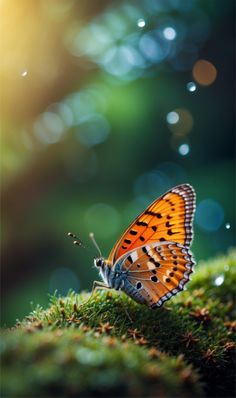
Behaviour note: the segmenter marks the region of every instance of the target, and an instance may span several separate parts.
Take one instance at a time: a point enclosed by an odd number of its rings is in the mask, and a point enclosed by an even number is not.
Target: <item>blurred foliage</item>
[[[184,397],[207,396],[211,397],[234,396],[235,342],[236,313],[234,305],[236,276],[236,251],[230,251],[228,255],[204,262],[197,269],[193,279],[188,286],[188,290],[171,299],[163,308],[153,311],[137,304],[125,295],[121,296],[113,291],[100,291],[90,297],[84,293],[79,295],[71,291],[64,297],[52,296],[49,307],[44,311],[39,305],[22,321],[13,329],[2,332],[1,348],[3,369],[2,396],[30,396],[36,394],[46,396],[101,396],[143,396]]]
[[[130,221],[154,199],[176,184],[187,182],[192,184],[196,190],[198,204],[195,225],[195,237],[193,249],[198,260],[223,252],[234,244],[235,223],[234,156],[234,1],[175,0],[103,1],[89,3],[84,1],[66,0],[37,1],[21,0],[21,2],[1,1],[0,67],[1,95],[1,164],[2,294],[2,325],[13,325],[17,316],[21,317],[30,309],[30,301],[46,304],[48,291],[52,293],[56,289],[63,294],[71,287],[76,291],[90,287],[97,275],[91,267],[94,251],[74,250],[65,236],[68,231],[76,232],[88,247],[88,232],[94,231],[104,254],[108,254],[116,240]]]

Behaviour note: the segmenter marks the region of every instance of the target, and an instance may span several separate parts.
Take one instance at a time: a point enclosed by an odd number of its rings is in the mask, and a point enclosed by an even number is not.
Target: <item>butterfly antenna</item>
[[[71,237],[75,240],[72,242],[76,245],[80,246],[84,248],[86,248],[82,241],[74,234],[70,232],[67,234],[70,238]]]
[[[98,252],[100,257],[102,257],[102,254],[100,249],[95,239],[94,235],[95,234],[91,232],[89,235],[90,239],[91,239]]]

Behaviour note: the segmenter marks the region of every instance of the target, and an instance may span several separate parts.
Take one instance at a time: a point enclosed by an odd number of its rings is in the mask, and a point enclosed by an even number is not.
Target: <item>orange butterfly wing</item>
[[[160,307],[163,303],[184,288],[185,285],[189,280],[190,275],[193,271],[193,265],[195,264],[189,249],[178,243],[170,242],[164,242],[161,244],[153,244],[149,246],[147,245],[141,247],[128,255],[123,262],[122,269],[127,271],[127,279],[131,285],[136,288],[136,297],[132,296],[137,302],[140,294],[144,303],[152,308]]]
[[[111,252],[108,259],[108,264],[113,264],[124,254],[141,246],[150,244],[156,242],[164,242],[166,241],[180,243],[187,247],[190,247],[193,235],[192,226],[193,217],[195,209],[195,190],[188,184],[183,184],[172,189],[153,202],[145,211],[134,220],[127,229],[122,236],[117,242]]]

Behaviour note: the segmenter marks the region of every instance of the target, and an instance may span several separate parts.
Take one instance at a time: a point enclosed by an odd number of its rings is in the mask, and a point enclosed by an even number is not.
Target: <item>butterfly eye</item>
[[[94,259],[95,266],[98,267],[102,267],[103,262],[102,259],[98,258],[99,259]]]

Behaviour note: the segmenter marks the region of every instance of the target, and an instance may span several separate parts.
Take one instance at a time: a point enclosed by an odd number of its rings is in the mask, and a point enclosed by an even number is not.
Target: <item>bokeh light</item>
[[[191,130],[193,126],[193,118],[191,114],[187,109],[182,108],[178,108],[168,113],[167,116],[168,127],[172,133],[178,136],[183,136],[189,133]]]
[[[134,193],[136,197],[143,198],[143,203],[148,204],[148,202],[153,201],[156,197],[158,195],[157,192],[163,192],[167,191],[171,184],[171,182],[170,178],[166,174],[159,170],[154,170],[147,173],[145,173],[139,176],[136,180],[134,184]]]
[[[198,84],[205,86],[211,85],[215,80],[217,76],[217,71],[215,66],[210,62],[202,59],[197,61],[193,67],[192,73],[195,80]]]
[[[121,81],[128,81],[137,79],[142,75],[146,75],[152,64],[158,64],[165,60],[170,62],[172,68],[180,70],[188,70],[196,60],[198,47],[206,40],[209,32],[209,21],[202,10],[197,12],[202,22],[199,24],[194,23],[191,19],[189,24],[184,18],[165,18],[159,15],[162,7],[151,7],[150,4],[145,4],[145,7],[123,3],[121,5],[110,7],[101,15],[93,20],[87,25],[81,28],[75,24],[71,26],[66,35],[65,39],[65,43],[72,55],[79,57],[84,56],[88,56],[92,62]],[[150,19],[150,15],[152,21],[158,17],[158,23],[153,22],[147,25],[146,21]],[[197,11],[196,9],[189,7],[189,17]],[[170,5],[165,9],[176,11],[176,5]],[[135,54],[136,61],[126,62],[134,56],[128,55],[128,51],[131,54]],[[146,58],[146,62],[141,62],[140,54]],[[135,31],[134,26],[137,26],[141,30]],[[190,36],[186,35],[188,30],[191,32]],[[143,27],[145,30],[144,34],[142,34]],[[177,8],[182,9],[179,4]],[[125,65],[122,70],[123,61]]]
[[[145,27],[146,23],[144,19],[140,18],[137,22],[138,27],[142,28]]]
[[[186,86],[188,91],[191,92],[191,93],[196,91],[197,87],[195,83],[191,81],[192,82],[188,82]]]
[[[189,153],[190,149],[189,145],[185,143],[183,144],[181,144],[178,149],[178,150],[180,154],[180,155],[185,156]]]
[[[134,72],[134,68],[143,64],[143,60],[141,56],[135,49],[130,46],[126,45],[127,46],[118,46],[109,50],[104,58],[103,63],[104,69],[109,73],[120,78],[125,79],[132,79],[138,75],[140,75],[141,71],[135,70]]]
[[[216,286],[220,286],[224,283],[224,279],[225,279],[223,274],[222,274],[218,276],[217,276],[214,281],[214,285]]]
[[[73,125],[74,121],[72,109],[66,104],[67,103],[62,101],[62,102],[57,104],[53,104],[49,109],[53,109],[55,113],[57,113],[63,122],[64,122],[65,126],[69,127]]]
[[[222,207],[219,203],[214,200],[210,199],[205,199],[200,202],[197,207],[196,212],[196,223],[204,230],[211,232],[216,231],[219,229],[223,222],[224,218],[224,211]]]
[[[178,184],[182,181],[186,181],[186,175],[185,171],[179,164],[172,162],[163,162],[155,169],[148,172],[142,174],[135,180],[134,187],[134,191],[135,199],[142,203],[143,207],[148,204],[152,201],[158,196],[162,194],[172,187]]]
[[[99,144],[103,142],[107,139],[109,132],[110,128],[108,122],[102,115],[97,114],[93,114],[89,116],[82,118],[75,132],[76,138],[83,144],[89,147]]]
[[[173,112],[169,112],[167,115],[166,119],[169,124],[174,124],[178,123],[179,119],[179,114],[175,111],[171,111]]]
[[[160,44],[156,39],[151,33],[145,33],[140,39],[139,43],[139,47],[142,53],[145,57],[147,61],[149,61],[153,63],[157,63],[162,61],[165,57],[165,53],[162,48]]]
[[[175,39],[176,37],[176,32],[174,28],[172,27],[167,27],[163,30],[163,34],[164,36],[167,40],[171,40],[171,41]]]
[[[53,144],[59,141],[61,138],[65,130],[65,126],[63,122],[59,116],[55,113],[51,112],[43,112],[38,118],[35,122],[34,125],[34,132],[37,139],[42,143],[46,145],[49,144]]]

